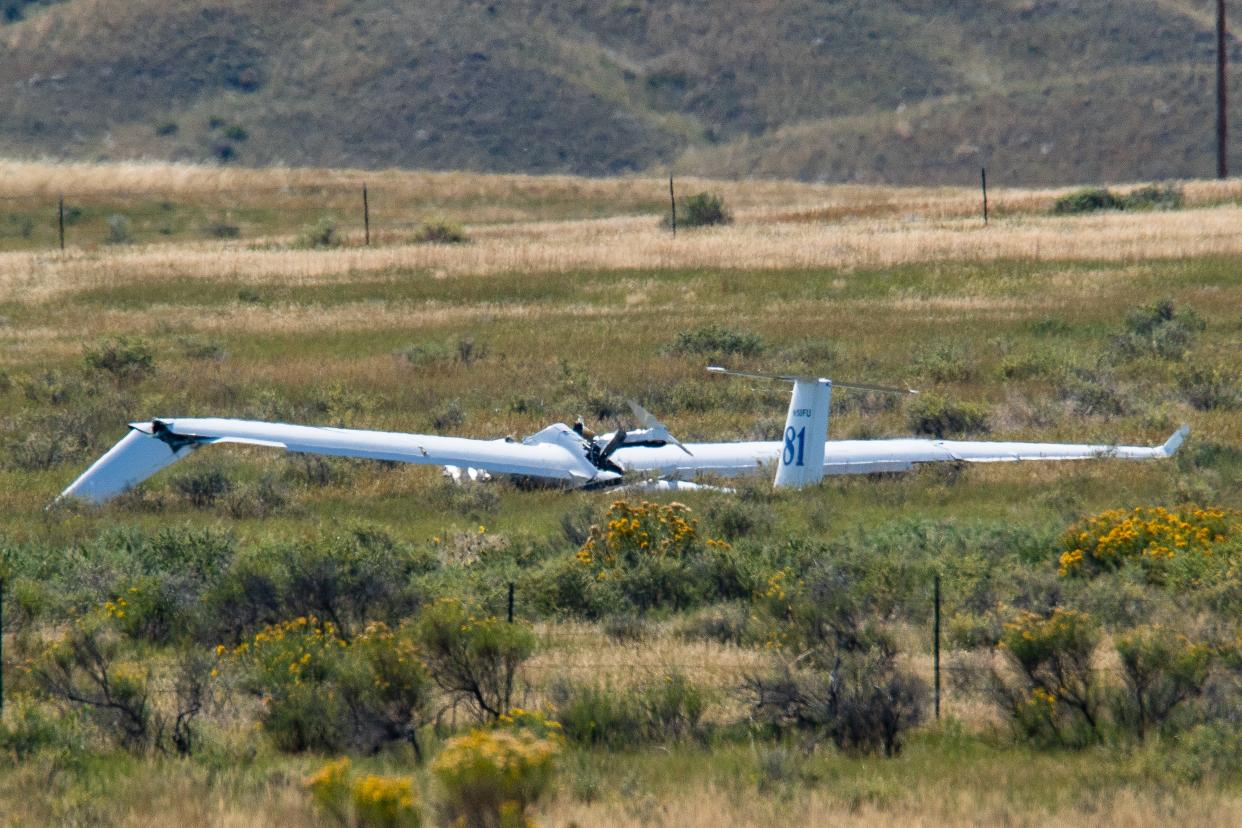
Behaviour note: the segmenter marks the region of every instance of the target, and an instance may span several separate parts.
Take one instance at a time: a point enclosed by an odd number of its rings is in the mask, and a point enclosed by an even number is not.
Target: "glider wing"
[[[280,448],[290,451],[433,465],[479,468],[495,474],[510,474],[558,480],[581,485],[600,475],[575,442],[578,438],[566,427],[534,444],[505,440],[487,440],[309,426],[216,418],[181,418],[131,424],[131,431],[64,491],[61,497],[77,497],[101,503],[137,484],[204,444],[229,443]]]

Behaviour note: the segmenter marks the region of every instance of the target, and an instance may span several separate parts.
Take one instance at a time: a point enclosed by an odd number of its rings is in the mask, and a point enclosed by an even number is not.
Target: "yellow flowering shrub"
[[[646,556],[684,556],[693,549],[697,533],[697,521],[691,518],[689,508],[677,502],[664,505],[644,501],[636,504],[619,500],[610,505],[605,526],[591,526],[589,536],[577,553],[578,560],[605,578],[609,570],[634,564]]]
[[[426,712],[432,682],[411,635],[393,631],[382,623],[372,622],[351,641],[344,640],[331,622],[309,615],[270,625],[230,650],[221,644],[216,650],[241,674],[242,686],[261,700],[260,722],[279,748],[290,751],[339,749],[347,747],[370,751],[387,741],[406,739],[419,751],[416,732]]]
[[[604,522],[591,527],[588,537],[576,553],[577,565],[599,589],[612,590],[615,597],[600,602],[615,609],[619,597],[641,610],[659,607],[684,608],[704,597],[744,597],[748,590],[739,585],[738,567],[726,564],[732,550],[727,541],[702,537],[689,508],[680,503],[659,504],[645,501],[636,503],[619,500],[611,504]]]
[[[1079,743],[1099,736],[1104,701],[1100,678],[1094,664],[1094,655],[1100,640],[1100,629],[1087,613],[1057,607],[1047,616],[1024,611],[1004,625],[998,648],[1008,659],[1011,669],[1004,672],[993,671],[992,678],[996,698],[1008,712],[1019,731],[1036,740],[1066,743]]]
[[[352,799],[358,826],[365,828],[417,828],[421,823],[421,815],[417,807],[417,801],[412,780],[407,777],[388,777],[376,775],[367,775],[355,780],[352,789]]]
[[[513,708],[497,718],[497,726],[503,729],[528,731],[536,736],[556,740],[563,738],[563,728],[559,722],[549,718],[543,712],[521,708]]]
[[[532,824],[528,811],[550,787],[555,771],[555,761],[561,749],[561,740],[550,736],[542,737],[524,728],[503,728],[491,730],[476,730],[448,741],[432,765],[433,772],[445,791],[447,809],[454,825],[522,828]]]
[[[440,688],[454,698],[463,702],[482,720],[494,720],[511,708],[518,672],[524,662],[534,653],[537,641],[529,625],[521,622],[509,623],[492,615],[477,614],[461,600],[443,597],[424,609],[413,626],[421,653]]]
[[[1118,568],[1127,562],[1138,562],[1154,575],[1161,571],[1162,565],[1175,559],[1195,556],[1210,557],[1216,547],[1238,532],[1239,523],[1236,514],[1219,509],[1186,506],[1175,510],[1158,507],[1137,507],[1131,510],[1109,510],[1093,516],[1071,527],[1063,538],[1058,570],[1062,576],[1090,576]]]
[[[365,775],[353,777],[348,757],[343,757],[325,765],[305,780],[315,804],[342,825],[360,828],[418,828],[422,822],[421,805],[411,778],[402,776]]]

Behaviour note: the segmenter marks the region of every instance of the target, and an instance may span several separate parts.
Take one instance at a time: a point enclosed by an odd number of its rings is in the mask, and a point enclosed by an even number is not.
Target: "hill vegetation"
[[[1213,19],[1209,0],[1113,0],[1104,4],[1038,0],[926,2],[793,2],[761,6],[724,2],[476,2],[440,0],[414,5],[368,0],[252,4],[226,0],[136,0],[117,6],[96,0],[8,1],[0,28],[0,155],[89,159],[153,158],[253,165],[272,164],[614,174],[656,167],[716,176],[755,175],[825,181],[966,184],[986,164],[999,184],[1040,184],[1195,177],[1213,171],[1212,106]]]

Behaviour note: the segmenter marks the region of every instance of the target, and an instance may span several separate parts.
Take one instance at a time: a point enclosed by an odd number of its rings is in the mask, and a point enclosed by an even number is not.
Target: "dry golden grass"
[[[549,806],[542,816],[550,825],[671,826],[714,828],[721,826],[821,825],[874,826],[968,826],[991,825],[1028,826],[1098,826],[1102,828],[1138,828],[1175,823],[1184,826],[1221,826],[1242,821],[1242,799],[1235,794],[1209,792],[1174,797],[1133,787],[1102,794],[1086,801],[1057,803],[1057,807],[1016,807],[1008,790],[991,791],[915,788],[897,802],[869,803],[865,794],[852,803],[829,791],[812,790],[785,797],[747,795],[735,787],[696,785],[671,797],[621,799],[585,804],[563,796]]]
[[[930,261],[979,262],[1014,259],[1032,261],[1139,261],[1242,253],[1242,237],[1235,233],[1242,211],[1233,205],[1173,212],[1103,214],[1073,218],[1021,217],[998,221],[986,229],[969,220],[915,221],[866,219],[834,224],[751,222],[743,216],[734,226],[683,233],[674,239],[650,218],[623,218],[517,225],[493,229],[468,245],[417,245],[329,250],[254,249],[243,244],[199,243],[60,253],[22,252],[0,254],[0,293],[14,301],[43,301],[65,292],[130,283],[193,279],[302,286],[417,271],[444,278],[525,272],[555,274],[589,270],[735,269],[759,271],[810,268],[875,268]]]

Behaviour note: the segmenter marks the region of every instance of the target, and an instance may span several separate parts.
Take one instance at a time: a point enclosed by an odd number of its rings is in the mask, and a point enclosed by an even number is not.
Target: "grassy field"
[[[752,510],[734,546],[759,561],[793,540],[874,551],[878,571],[901,559],[962,560],[946,597],[949,614],[965,610],[963,569],[990,571],[988,533],[1025,532],[1002,556],[1056,582],[1057,536],[1074,521],[1106,509],[1196,503],[1242,510],[1237,364],[1242,349],[1241,184],[1187,182],[1182,210],[1052,216],[1057,191],[997,191],[986,228],[970,191],[685,180],[682,192],[720,191],[736,217],[730,226],[668,233],[661,225],[666,181],[437,174],[0,164],[0,546],[12,570],[30,576],[33,559],[76,561],[82,595],[115,596],[106,570],[124,535],[151,536],[164,527],[219,530],[243,549],[265,550],[371,525],[436,563],[429,594],[468,594],[501,613],[505,581],[519,581],[518,615],[532,621],[540,645],[520,677],[523,703],[549,705],[557,682],[592,682],[638,691],[680,671],[707,695],[702,734],[619,751],[577,746],[564,757],[560,784],[536,813],[547,824],[821,823],[1220,824],[1239,818],[1239,766],[1212,772],[1172,734],[1136,746],[1113,741],[1080,750],[1035,748],[1013,738],[977,688],[946,687],[945,720],[916,728],[900,758],[858,758],[794,736],[774,741],[751,728],[739,685],[773,656],[755,641],[718,642],[685,632],[710,607],[639,617],[635,633],[537,604],[539,566],[573,552],[614,495],[449,486],[435,470],[349,462],[318,465],[256,449],[204,450],[104,509],[46,505],[134,420],[157,416],[232,416],[483,437],[522,435],[578,415],[608,428],[634,396],[684,440],[772,437],[784,421],[784,389],[705,375],[707,361],[765,370],[813,370],[857,382],[904,383],[982,414],[970,437],[1160,443],[1184,421],[1193,434],[1177,461],[927,469],[900,478],[832,480],[808,492],[769,494],[761,480],[741,501],[705,493],[682,498],[708,531],[727,534],[735,509]],[[189,759],[134,755],[89,732],[86,756],[71,760],[52,752],[13,762],[0,779],[0,813],[9,823],[321,824],[300,782],[323,757],[281,754],[266,741],[248,704],[236,701],[207,717],[205,750]],[[830,432],[837,437],[909,435],[912,412],[883,399],[836,394]],[[929,583],[920,582],[917,600],[888,619],[907,668],[930,681]],[[1132,315],[1166,298],[1191,325],[1174,354],[1135,332]],[[760,337],[760,352],[747,355],[679,349],[679,335],[712,325]],[[148,348],[152,364],[131,376],[87,367],[88,354],[119,337]],[[1163,618],[1194,610],[1204,625],[1233,630],[1237,619],[1146,585],[1141,597]],[[46,222],[61,191],[83,208],[62,254]],[[433,217],[463,224],[468,244],[413,244],[414,228]],[[335,215],[343,241],[324,250],[298,245],[304,225]],[[38,634],[53,639],[73,615],[55,596],[43,596]],[[185,483],[216,472],[228,482],[215,502],[195,504]],[[373,246],[362,246],[359,203],[364,179],[372,195]],[[411,757],[395,750],[359,762],[408,773]],[[107,218],[127,216],[133,238],[106,245]],[[6,650],[30,648],[30,626],[8,628]],[[239,238],[207,238],[213,222],[234,225]],[[428,801],[438,796],[426,770],[413,770]],[[41,222],[27,237],[5,231],[27,220]],[[1023,607],[1018,588],[998,600]],[[168,650],[143,650],[161,664]]]

